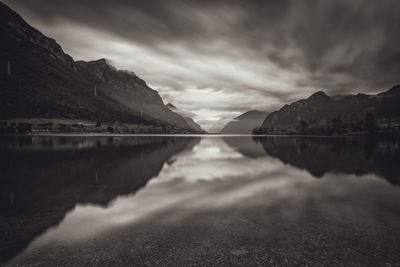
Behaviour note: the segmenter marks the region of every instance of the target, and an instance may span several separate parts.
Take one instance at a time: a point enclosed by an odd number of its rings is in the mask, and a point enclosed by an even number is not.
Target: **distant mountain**
[[[166,106],[167,108],[183,117],[184,119],[191,129],[197,132],[201,133],[205,133],[205,132],[201,127],[200,125],[196,123],[193,119],[189,117],[189,115],[184,112],[180,111],[177,107],[170,103],[169,102]]]
[[[288,105],[283,106],[280,110],[270,113],[263,123],[259,131],[260,133],[307,134],[330,134],[337,133],[342,134],[351,132],[400,131],[400,86],[396,85],[387,91],[376,95],[369,95],[363,94],[329,97],[324,92],[320,91],[310,96],[309,98],[300,100]]]
[[[0,97],[2,101],[0,108],[0,119],[21,118],[61,118],[116,122],[142,125],[152,125],[165,131],[182,132],[192,130],[183,118],[166,107],[158,93],[132,72],[117,70],[104,59],[88,62],[80,61],[76,62],[62,50],[61,46],[53,39],[47,37],[29,25],[15,12],[0,2]]]
[[[223,134],[252,134],[252,130],[257,127],[260,127],[267,116],[269,112],[253,110],[245,113],[237,117],[232,121],[231,121],[222,129],[220,133]]]

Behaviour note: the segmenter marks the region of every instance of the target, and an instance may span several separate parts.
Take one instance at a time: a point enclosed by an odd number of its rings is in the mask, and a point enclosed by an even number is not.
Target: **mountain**
[[[160,128],[165,131],[179,132],[193,131],[182,117],[168,109],[157,92],[149,87],[146,83],[132,72],[117,70],[104,59],[89,62],[79,61],[75,62],[72,57],[65,53],[59,44],[53,39],[47,37],[24,21],[18,14],[0,2],[0,97],[2,101],[0,108],[0,119],[21,118],[50,118],[83,119],[97,121],[127,123],[137,125],[149,125]]]
[[[141,79],[132,72],[116,70],[106,59],[101,59],[99,60],[87,62],[83,61],[77,61],[76,64],[78,72],[84,74],[85,78],[95,85],[97,90],[103,94],[108,98],[113,100],[132,112],[140,112],[149,116],[169,123],[183,129],[188,129],[189,127],[185,121],[185,119],[175,113],[170,111],[164,104],[158,92],[152,89]]]
[[[166,106],[170,109],[173,110],[177,110],[177,107],[170,103],[169,102]]]
[[[318,92],[305,99],[300,100],[288,105],[283,106],[280,110],[270,113],[264,121],[258,133],[277,134],[275,133],[290,134],[343,134],[353,132],[397,131],[400,131],[400,86],[396,85],[387,91],[376,95],[359,94],[330,97],[321,91]]]
[[[269,112],[253,110],[245,113],[237,117],[232,121],[231,121],[222,129],[220,133],[223,134],[252,134],[252,130],[257,127],[260,127],[264,120],[267,116]]]
[[[190,115],[178,109],[177,107],[170,103],[169,102],[166,106],[168,109],[178,114],[183,117],[186,122],[193,131],[200,133],[205,133],[205,132],[201,127],[200,125],[196,123],[193,119],[189,117]]]

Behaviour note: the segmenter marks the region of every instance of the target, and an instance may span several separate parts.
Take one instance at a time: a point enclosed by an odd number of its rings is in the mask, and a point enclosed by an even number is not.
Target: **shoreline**
[[[21,134],[25,135],[66,134],[75,134],[79,135],[84,134],[98,134],[102,135],[117,134],[131,134],[135,135],[160,134],[201,134],[191,130],[178,128],[172,125],[161,125],[141,124],[104,121],[94,121],[82,119],[52,118],[16,118],[14,119],[6,119],[0,120],[0,135],[10,135]]]
[[[363,133],[358,134],[328,135],[312,135],[290,134],[265,134],[261,135],[241,134],[186,134],[182,133],[172,134],[164,133],[166,134],[143,134],[121,133],[101,133],[91,132],[87,133],[83,132],[81,133],[77,132],[73,133],[47,132],[36,132],[34,133],[8,133],[0,134],[0,137],[10,137],[14,136],[16,137],[27,136],[38,137],[42,136],[55,137],[59,136],[76,137],[84,136],[89,137],[134,137],[147,136],[145,137],[154,136],[162,136],[166,137],[170,136],[177,137],[196,137],[200,136],[209,137],[295,137],[318,138],[334,138],[357,137],[372,137],[393,136],[400,136],[400,132],[385,132],[373,134]]]

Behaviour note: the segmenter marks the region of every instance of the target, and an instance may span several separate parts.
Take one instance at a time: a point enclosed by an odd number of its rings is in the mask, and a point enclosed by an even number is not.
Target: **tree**
[[[11,64],[9,60],[7,63],[7,72],[8,76],[11,76]]]
[[[32,125],[28,123],[19,123],[17,127],[16,128],[17,133],[24,134],[32,131]]]
[[[339,115],[331,122],[333,122],[335,129],[336,130],[340,129],[343,125],[343,122],[340,115]]]
[[[258,135],[262,134],[262,129],[260,127],[256,127],[252,130],[252,134],[254,135]]]
[[[374,117],[371,113],[367,113],[365,116],[364,124],[365,130],[371,133],[375,133],[377,130],[377,126],[376,121]]]
[[[297,128],[298,132],[302,133],[300,134],[305,134],[307,129],[309,126],[309,125],[306,121],[300,120],[299,122],[299,126]]]

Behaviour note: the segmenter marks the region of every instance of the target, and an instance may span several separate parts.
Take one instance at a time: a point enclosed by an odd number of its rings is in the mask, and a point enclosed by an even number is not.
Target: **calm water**
[[[276,266],[313,265],[347,266],[351,265],[394,266],[400,264],[400,140],[393,139],[346,138],[244,137],[81,137],[1,137],[0,220],[0,263],[8,265],[80,265],[84,264],[176,266],[189,265],[266,265]]]

